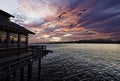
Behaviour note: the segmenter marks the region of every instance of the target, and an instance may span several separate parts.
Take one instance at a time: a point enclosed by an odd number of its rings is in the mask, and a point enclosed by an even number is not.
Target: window
[[[25,35],[21,35],[21,44],[20,42],[21,47],[26,47],[26,36]]]
[[[18,47],[18,34],[14,33],[10,33],[10,41],[11,45],[10,43],[11,47]]]
[[[7,33],[2,31],[0,31],[0,50],[2,48],[6,48],[7,46]]]

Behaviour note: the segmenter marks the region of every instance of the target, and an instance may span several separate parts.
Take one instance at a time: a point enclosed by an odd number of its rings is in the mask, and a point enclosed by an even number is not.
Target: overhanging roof
[[[4,16],[6,19],[2,19],[0,16],[0,29],[7,30],[9,30],[14,31],[14,30],[21,33],[28,34],[36,34],[34,33],[31,31],[30,31],[23,27],[15,23],[8,20],[6,20],[10,17],[15,17],[11,15],[6,12],[5,12],[1,10],[0,11],[0,15]]]
[[[0,15],[4,15],[2,16],[9,18],[10,17],[14,17],[14,16],[0,9]]]
[[[23,27],[15,23],[8,21],[7,21],[0,19],[0,29],[9,30],[16,30],[18,32],[28,34],[35,34],[31,31],[30,31]]]

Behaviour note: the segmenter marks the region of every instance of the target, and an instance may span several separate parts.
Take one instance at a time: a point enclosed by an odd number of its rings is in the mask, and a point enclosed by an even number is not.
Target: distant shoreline
[[[43,42],[33,43],[29,43],[32,44],[120,44],[120,40],[116,40],[102,39],[96,39],[94,40],[83,40],[73,41],[69,41],[55,42]]]
[[[28,43],[31,44],[120,44],[120,43],[64,43],[60,42],[62,43]]]

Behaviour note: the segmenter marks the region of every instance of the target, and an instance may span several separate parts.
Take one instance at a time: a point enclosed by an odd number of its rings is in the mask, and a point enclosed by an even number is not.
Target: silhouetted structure
[[[11,55],[11,53],[13,54],[17,54],[28,49],[28,38],[29,34],[34,34],[34,33],[17,24],[14,24],[16,23],[10,21],[10,17],[15,17],[1,10],[0,11],[0,57],[2,56]]]
[[[0,11],[0,81],[33,81],[32,76],[33,78],[32,73],[33,75],[32,71],[33,61],[34,63],[37,59],[38,61],[37,81],[40,81],[40,76],[41,62],[41,58],[50,52],[52,52],[46,49],[46,46],[28,46],[28,38],[29,34],[34,34],[34,33],[28,30],[21,26],[10,21],[10,17],[15,17],[1,10]],[[23,76],[26,74],[24,73],[27,73],[27,77]],[[27,68],[27,70],[24,69]],[[20,73],[17,73],[18,72]]]

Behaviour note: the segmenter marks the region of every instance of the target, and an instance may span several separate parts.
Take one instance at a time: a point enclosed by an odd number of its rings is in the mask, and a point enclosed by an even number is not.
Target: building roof
[[[7,21],[0,19],[0,29],[8,30],[13,31],[14,31],[14,30],[18,32],[27,34],[27,33],[31,34],[35,34],[34,33],[30,31],[19,25],[15,23],[8,21]]]
[[[2,16],[9,18],[10,17],[14,17],[14,16],[0,9],[0,15],[4,15]]]
[[[4,18],[0,17],[0,29],[11,31],[15,31],[25,34],[35,34],[31,31],[30,31],[23,27],[15,23],[10,21],[9,18],[11,17],[15,17],[11,15],[6,12],[5,12],[1,10],[0,11],[0,15],[4,16],[6,19],[2,19]]]

